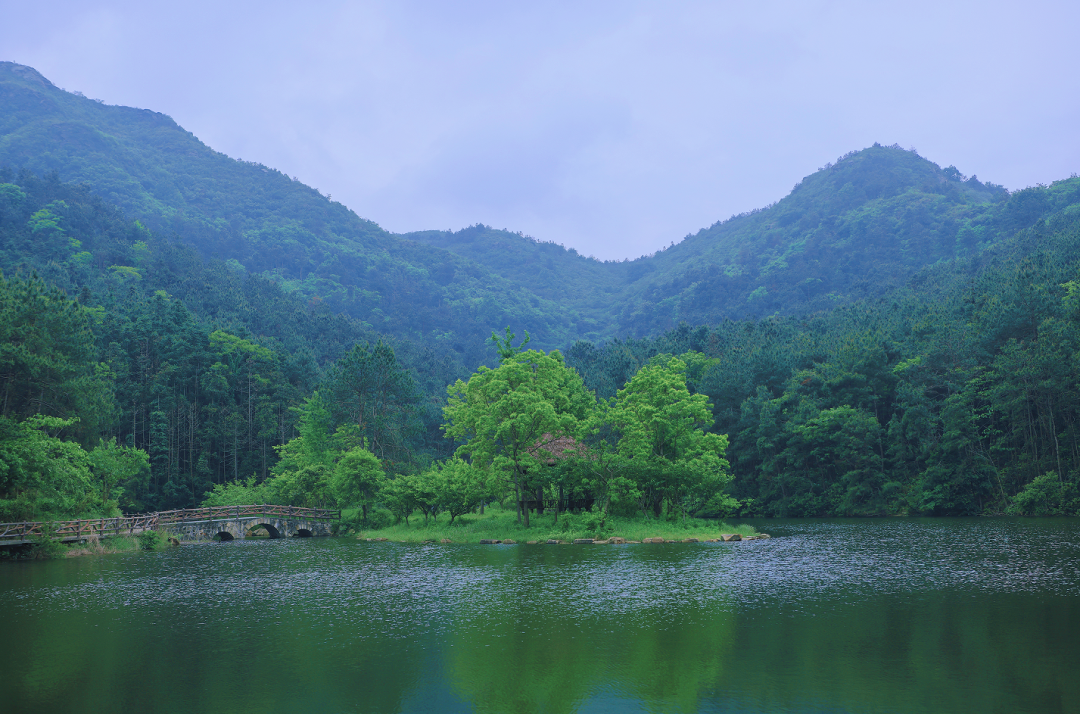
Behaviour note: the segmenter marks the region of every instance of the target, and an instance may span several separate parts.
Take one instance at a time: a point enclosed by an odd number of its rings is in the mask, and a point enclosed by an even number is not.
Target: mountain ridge
[[[0,164],[85,184],[154,231],[177,236],[203,253],[277,282],[282,288],[357,319],[379,332],[422,339],[454,332],[456,344],[481,339],[506,325],[530,331],[538,347],[565,347],[580,339],[595,341],[660,333],[681,323],[700,324],[778,314],[807,313],[891,290],[926,265],[976,253],[1053,211],[1080,200],[1080,180],[1070,179],[1047,188],[1010,193],[896,147],[873,146],[846,155],[800,181],[789,194],[769,206],[707,226],[666,249],[629,261],[597,261],[557,244],[478,224],[459,230],[393,234],[315,190],[263,164],[232,159],[208,147],[165,115],[148,110],[110,106],[60,89],[33,69],[5,61],[0,68]],[[1033,211],[1015,210],[1019,203],[1038,204]]]

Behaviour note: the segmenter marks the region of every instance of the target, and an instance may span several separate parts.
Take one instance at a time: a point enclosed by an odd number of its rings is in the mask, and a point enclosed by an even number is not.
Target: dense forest
[[[556,245],[484,226],[395,236],[278,171],[217,154],[161,114],[99,103],[58,89],[31,69],[0,62],[0,379],[0,520],[143,511],[249,498],[386,507],[406,519],[413,510],[472,508],[484,499],[550,497],[651,514],[816,515],[1070,513],[1080,511],[1080,272],[1080,178],[1011,193],[898,148],[874,145],[820,169],[774,206],[715,224],[653,256],[603,263]],[[483,441],[462,410],[473,384],[504,383],[521,363],[539,374],[549,360],[558,389],[530,387],[541,425],[517,458]],[[677,438],[628,428],[666,410],[687,427]],[[532,350],[489,335],[509,326],[530,335]]]

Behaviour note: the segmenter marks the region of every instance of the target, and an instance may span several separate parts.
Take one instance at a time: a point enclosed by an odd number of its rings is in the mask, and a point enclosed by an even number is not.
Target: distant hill
[[[1080,202],[1080,180],[1072,179],[1013,193],[896,147],[875,146],[849,154],[806,178],[777,204],[715,224],[654,255],[623,262],[600,262],[561,246],[479,224],[459,231],[424,231],[397,236],[271,167],[232,159],[209,148],[166,116],[148,110],[111,106],[61,90],[30,67],[0,62],[0,167],[56,175],[65,182],[80,182],[158,234],[173,235],[240,271],[269,278],[287,292],[356,318],[376,332],[414,339],[441,339],[463,355],[496,328],[529,329],[535,344],[547,348],[616,337],[657,334],[683,323],[698,324],[779,314],[803,314],[888,292],[927,265],[974,255],[1046,216]]]
[[[44,175],[54,171],[63,182],[82,182],[155,232],[178,235],[205,255],[238,262],[247,272],[267,275],[287,289],[360,319],[382,333],[418,336],[454,334],[456,341],[481,339],[499,326],[526,324],[549,346],[577,336],[563,325],[562,307],[522,295],[516,287],[482,266],[448,252],[396,237],[326,196],[278,171],[259,164],[234,160],[207,147],[167,116],[146,110],[110,106],[61,90],[31,68],[8,62],[0,64],[0,166]]]
[[[902,148],[877,146],[850,153],[801,181],[787,197],[768,207],[719,222],[654,255],[627,262],[599,262],[552,244],[478,226],[458,232],[426,231],[406,236],[466,256],[541,296],[571,304],[583,318],[581,332],[640,337],[672,329],[681,323],[704,324],[779,314],[803,314],[882,294],[901,286],[920,269],[943,261],[971,257],[1049,215],[1080,202],[1080,178],[1010,194],[1003,188],[937,165]]]

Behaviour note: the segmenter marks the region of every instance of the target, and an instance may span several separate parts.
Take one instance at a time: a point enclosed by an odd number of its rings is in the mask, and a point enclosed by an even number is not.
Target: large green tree
[[[606,417],[619,435],[617,451],[637,479],[643,510],[650,509],[658,516],[664,501],[685,512],[687,505],[698,509],[720,496],[731,479],[725,454],[728,442],[726,436],[704,431],[713,421],[707,398],[700,394],[691,394],[686,384],[686,361],[664,354],[640,369],[623,389],[619,390]]]
[[[510,477],[517,501],[521,502],[524,491],[531,486],[530,473],[538,471],[537,446],[561,437],[579,435],[582,421],[595,406],[595,399],[584,387],[580,376],[566,366],[560,352],[527,351],[509,354],[495,370],[483,366],[465,382],[459,380],[448,388],[449,400],[444,410],[446,421],[444,426],[447,436],[462,442],[455,453],[460,457],[468,457],[478,468],[491,468]],[[529,527],[529,509],[524,507],[524,526]]]

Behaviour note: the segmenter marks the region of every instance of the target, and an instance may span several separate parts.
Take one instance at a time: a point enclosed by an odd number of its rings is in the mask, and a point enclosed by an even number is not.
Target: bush
[[[1077,489],[1073,483],[1061,481],[1056,472],[1050,471],[1035,478],[1018,493],[1005,511],[1011,515],[1046,516],[1069,515],[1077,511]]]
[[[28,556],[31,559],[52,559],[65,557],[68,549],[62,542],[46,535],[39,538],[35,538],[29,549]]]
[[[369,529],[376,530],[382,529],[394,524],[397,519],[389,509],[383,508],[378,508],[372,510],[369,514],[367,526]]]
[[[607,523],[605,514],[601,511],[597,510],[584,514],[581,523],[586,532],[593,537],[600,538],[607,532],[611,530]]]
[[[139,546],[143,550],[151,551],[159,549],[166,541],[165,535],[157,531],[149,530],[144,530],[138,537]]]

